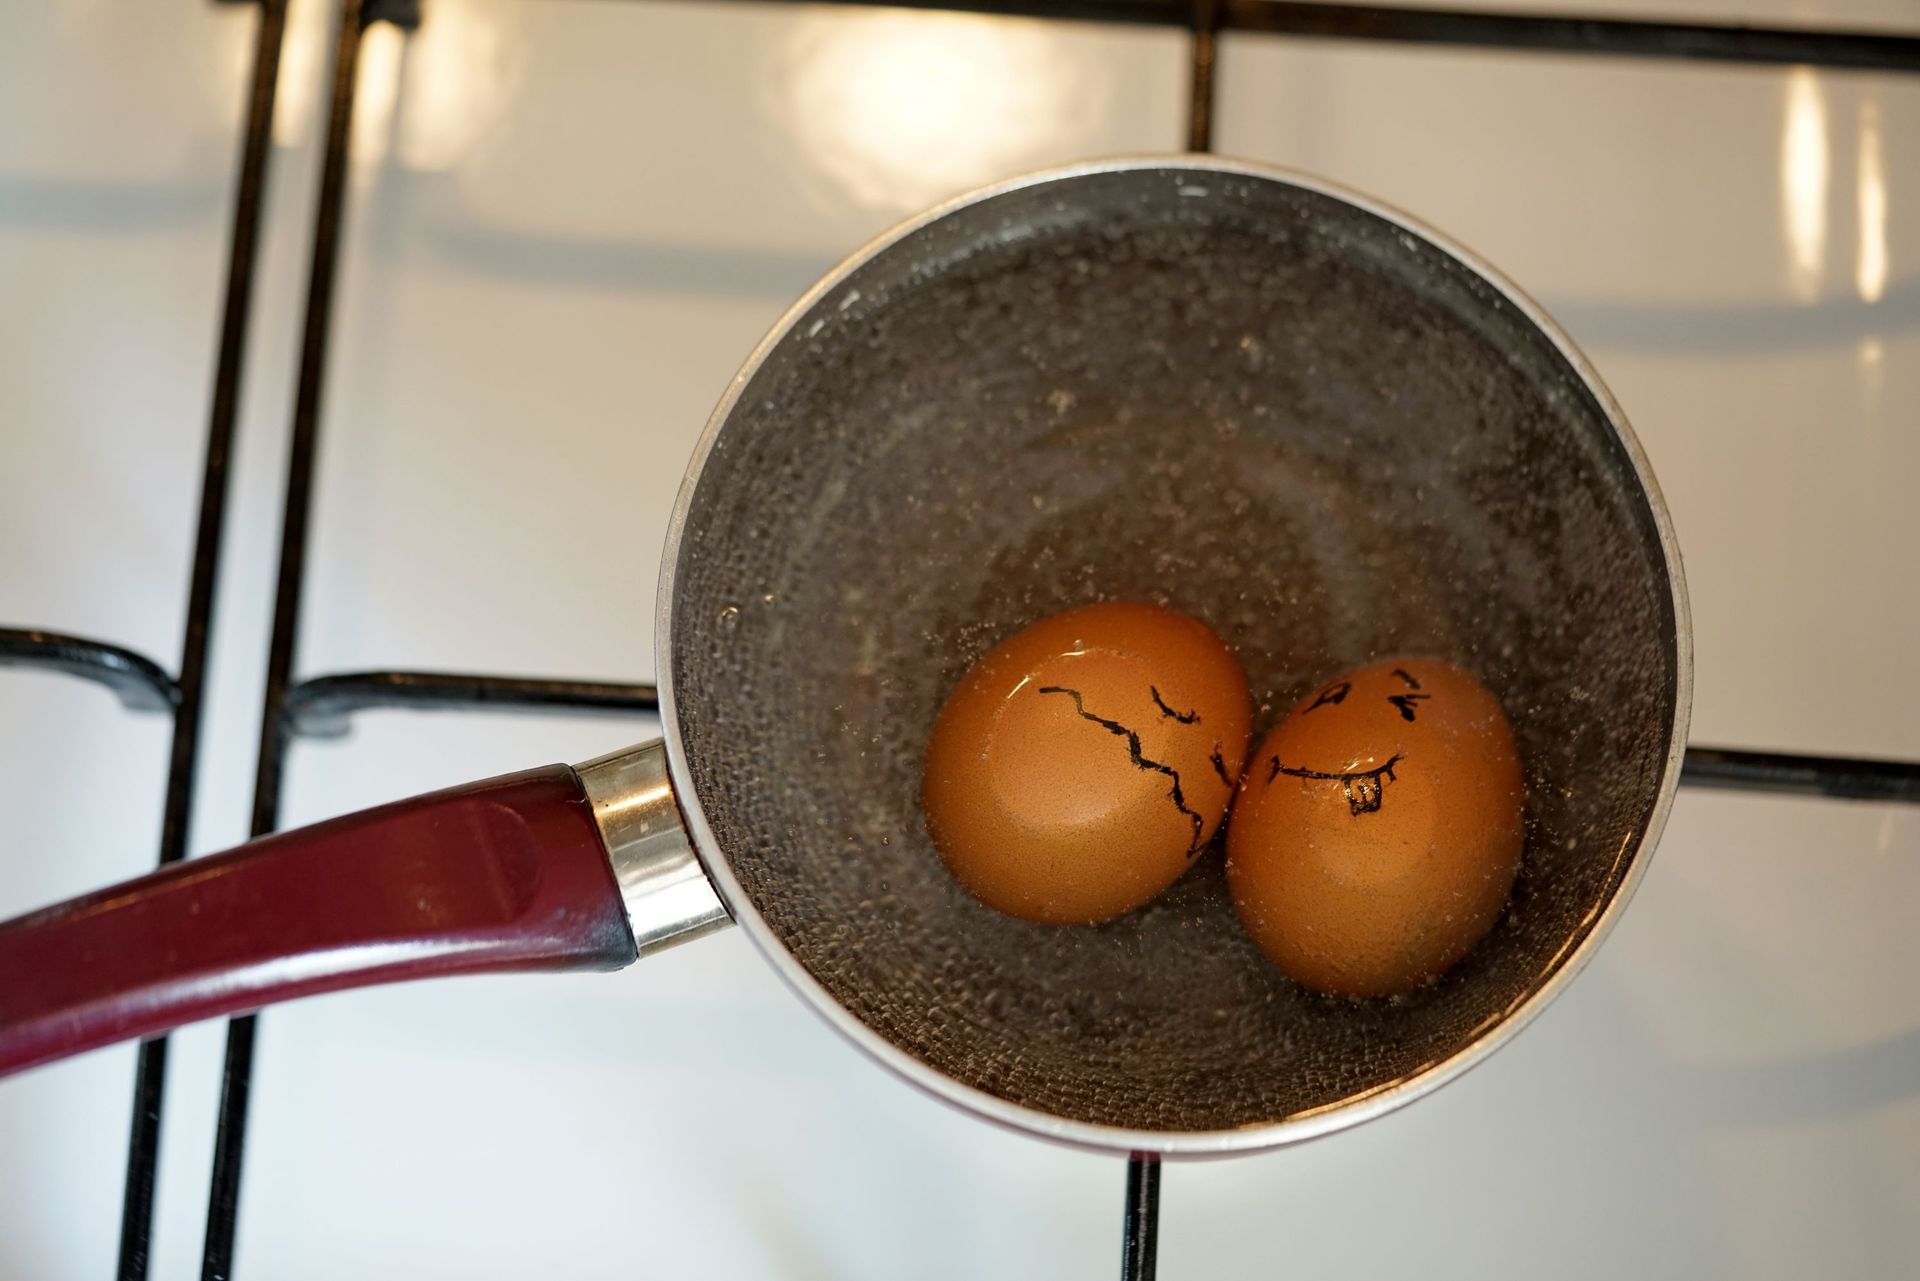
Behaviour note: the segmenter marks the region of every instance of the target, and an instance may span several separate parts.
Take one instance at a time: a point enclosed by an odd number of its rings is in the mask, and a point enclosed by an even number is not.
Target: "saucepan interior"
[[[1331,1129],[1418,1092],[1489,1050],[1575,968],[1650,854],[1675,778],[1689,683],[1684,596],[1657,492],[1605,391],[1525,301],[1396,216],[1307,180],[1235,165],[1163,162],[1096,165],[962,200],[884,243],[831,278],[765,347],[715,419],[669,550],[662,651],[683,802],[734,912],[827,1015],[907,1075],[1000,1119],[1084,1141],[1191,1151],[1257,1146]],[[1501,697],[1519,740],[1528,782],[1525,864],[1505,918],[1461,966],[1415,996],[1362,1004],[1316,996],[1285,980],[1235,922],[1217,849],[1150,906],[1096,928],[1025,925],[978,905],[948,876],[930,843],[917,796],[924,748],[935,713],[962,670],[1009,632],[1059,609],[1105,599],[1151,599],[1205,620],[1240,654],[1254,691],[1256,735],[1328,674],[1389,653],[1438,654],[1478,672]]]

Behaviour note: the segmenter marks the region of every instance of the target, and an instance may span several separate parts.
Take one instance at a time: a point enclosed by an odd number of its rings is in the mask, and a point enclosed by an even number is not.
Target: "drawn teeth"
[[[1270,758],[1269,785],[1282,773],[1303,779],[1340,782],[1353,816],[1379,811],[1383,800],[1385,782],[1395,780],[1395,767],[1404,757],[1397,753],[1386,762],[1373,770],[1355,773],[1333,773],[1283,766],[1277,755]]]
[[[1380,807],[1384,796],[1380,778],[1370,775],[1348,780],[1345,785],[1345,793],[1352,813],[1356,815],[1377,811]]]

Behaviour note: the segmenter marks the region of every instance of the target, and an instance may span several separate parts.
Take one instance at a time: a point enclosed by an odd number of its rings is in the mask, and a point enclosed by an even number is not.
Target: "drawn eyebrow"
[[[1411,722],[1416,720],[1414,704],[1416,700],[1430,699],[1432,695],[1423,693],[1389,695],[1387,701],[1398,708],[1404,720]]]
[[[1404,753],[1396,753],[1383,764],[1371,770],[1342,773],[1332,773],[1284,766],[1277,755],[1270,758],[1269,785],[1281,774],[1309,780],[1341,782],[1352,816],[1375,812],[1381,808],[1386,783],[1395,779],[1395,766],[1404,759]]]
[[[1342,681],[1327,687],[1321,691],[1315,701],[1304,710],[1309,713],[1323,705],[1339,705],[1351,691],[1351,683]]]
[[[1392,674],[1400,678],[1411,688],[1417,690],[1421,688],[1420,682],[1402,668],[1394,668]]]
[[[1177,712],[1165,702],[1156,687],[1150,685],[1150,693],[1154,703],[1164,715],[1184,725],[1190,725],[1198,722],[1200,718],[1196,709],[1183,714]]]

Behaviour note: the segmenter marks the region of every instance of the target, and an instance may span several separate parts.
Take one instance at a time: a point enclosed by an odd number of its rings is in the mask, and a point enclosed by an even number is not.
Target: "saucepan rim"
[[[1601,379],[1563,330],[1525,293],[1471,250],[1396,208],[1331,181],[1282,167],[1224,157],[1185,155],[1137,155],[1087,161],[1018,176],[952,198],[895,226],[850,255],[795,302],[746,360],[719,401],[690,460],[670,521],[658,587],[655,652],[662,727],[676,796],[701,863],[736,921],[791,988],[854,1045],[908,1082],[974,1115],[1016,1130],[1088,1149],[1197,1156],[1252,1152],[1316,1138],[1386,1114],[1458,1077],[1504,1045],[1545,1008],[1588,963],[1634,894],[1664,827],[1680,774],[1690,715],[1692,680],[1691,626],[1681,558],[1664,501],[1637,437]],[[1627,874],[1579,942],[1544,982],[1460,1050],[1410,1076],[1313,1111],[1275,1121],[1222,1130],[1166,1131],[1130,1128],[1066,1118],[1008,1101],[951,1078],[885,1039],[847,1009],[787,950],[732,870],[705,814],[688,764],[673,685],[673,592],[689,514],[707,461],[746,387],[814,305],[876,256],[959,211],[1027,188],[1110,174],[1154,170],[1252,179],[1290,185],[1355,206],[1438,247],[1489,283],[1552,342],[1602,410],[1624,449],[1652,516],[1673,602],[1675,693],[1666,757],[1655,802],[1632,853]]]

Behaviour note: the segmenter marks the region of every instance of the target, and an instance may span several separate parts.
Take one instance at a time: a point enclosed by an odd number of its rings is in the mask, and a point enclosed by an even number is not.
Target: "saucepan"
[[[430,975],[547,967],[612,968],[733,921],[802,999],[857,1045],[911,1082],[980,1116],[1063,1142],[1119,1151],[1195,1154],[1261,1149],[1331,1132],[1415,1099],[1482,1060],[1544,1007],[1589,959],[1644,873],[1676,787],[1690,704],[1690,633],[1680,561],[1659,492],[1630,429],[1589,365],[1540,309],[1471,253],[1383,204],[1299,174],[1226,160],[1153,158],[1076,165],[967,194],[892,231],[841,265],[788,312],[730,385],[697,449],[675,508],[660,579],[657,647],[664,740],[585,763],[498,778],[268,837],[0,925],[0,1071],[314,992]],[[1434,653],[1476,672],[1500,696],[1514,728],[1527,780],[1524,864],[1504,918],[1459,966],[1413,995],[1365,1003],[1314,995],[1280,976],[1235,922],[1217,850],[1150,905],[1100,926],[1044,927],[995,914],[951,879],[930,843],[918,798],[926,735],[956,678],[999,639],[1046,614],[1108,598],[1154,601],[1204,620],[1238,653],[1254,694],[1257,734],[1326,675],[1388,653]]]

